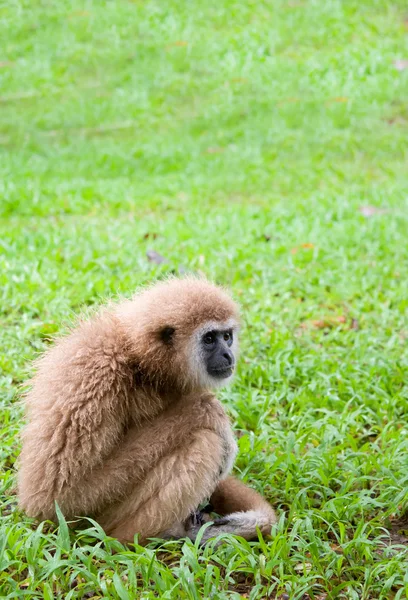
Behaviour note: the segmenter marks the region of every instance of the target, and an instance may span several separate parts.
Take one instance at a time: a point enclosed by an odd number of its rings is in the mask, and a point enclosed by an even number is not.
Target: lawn
[[[0,598],[214,599],[378,599],[408,598],[408,348],[408,174],[408,60],[406,0],[371,0],[175,1],[11,0],[0,5],[0,371],[1,375]],[[232,388],[220,391],[240,442],[235,473],[266,496],[276,508],[280,518],[270,537],[251,543],[233,537],[219,547],[172,542],[159,547],[122,546],[91,523],[81,534],[29,519],[16,508],[15,474],[23,412],[19,397],[32,360],[76,314],[113,296],[131,294],[136,287],[170,273],[201,272],[229,288],[242,307],[241,363]],[[165,259],[161,264],[147,259],[153,249]]]

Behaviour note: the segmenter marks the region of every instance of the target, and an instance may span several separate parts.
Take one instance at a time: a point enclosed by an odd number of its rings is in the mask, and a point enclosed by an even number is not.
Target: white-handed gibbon
[[[137,533],[142,544],[150,537],[196,537],[203,520],[198,507],[209,498],[213,510],[220,516],[204,531],[203,541],[221,533],[233,533],[248,539],[256,538],[258,527],[263,534],[269,533],[276,519],[272,507],[256,492],[228,474],[233,465],[237,448],[227,415],[211,390],[228,381],[234,373],[237,351],[238,308],[224,291],[205,280],[189,277],[162,282],[135,295],[133,299],[105,307],[93,318],[83,321],[65,337],[61,337],[39,360],[26,400],[28,422],[24,430],[18,480],[20,505],[29,515],[42,519],[56,519],[55,500],[66,517],[91,516],[100,523],[108,534],[124,542],[132,541]]]

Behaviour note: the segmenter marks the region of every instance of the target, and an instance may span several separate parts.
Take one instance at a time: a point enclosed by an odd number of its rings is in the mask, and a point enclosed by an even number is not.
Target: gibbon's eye
[[[203,340],[204,344],[208,345],[212,345],[214,344],[216,340],[216,336],[215,332],[208,332],[203,336]]]
[[[226,331],[225,333],[224,331],[223,337],[224,341],[226,341],[228,346],[231,346],[233,341],[233,335],[232,331]]]

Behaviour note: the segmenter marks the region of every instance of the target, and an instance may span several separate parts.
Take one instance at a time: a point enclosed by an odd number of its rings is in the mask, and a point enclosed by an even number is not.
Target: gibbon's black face
[[[230,377],[234,369],[235,359],[231,347],[233,343],[233,329],[219,330],[214,329],[203,334],[201,341],[201,345],[203,352],[207,373],[212,377],[219,379],[224,379]]]

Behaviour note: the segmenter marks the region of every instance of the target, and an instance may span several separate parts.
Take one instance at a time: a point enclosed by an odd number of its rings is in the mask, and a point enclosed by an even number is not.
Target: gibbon
[[[66,517],[91,516],[101,524],[107,533],[123,542],[131,542],[137,533],[142,544],[152,537],[168,538],[189,537],[194,540],[206,516],[197,508],[210,499],[211,510],[220,515],[204,532],[202,542],[221,533],[233,533],[248,539],[256,538],[258,529],[267,535],[276,519],[272,507],[257,493],[229,475],[237,450],[229,420],[222,406],[211,391],[230,380],[235,368],[237,352],[238,307],[223,290],[201,278],[174,278],[145,289],[131,299],[105,307],[93,318],[83,321],[65,337],[61,337],[39,360],[26,400],[28,422],[24,430],[18,477],[19,503],[28,515],[42,519],[56,520],[55,500]]]

